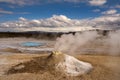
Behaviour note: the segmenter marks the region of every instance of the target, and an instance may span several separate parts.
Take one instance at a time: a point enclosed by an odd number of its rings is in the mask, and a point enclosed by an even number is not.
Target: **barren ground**
[[[84,49],[82,53],[91,53],[88,55],[80,55],[78,50],[77,55],[72,55],[80,60],[88,62],[92,64],[94,68],[93,69],[90,73],[82,75],[75,77],[65,76],[65,75],[58,72],[54,71],[54,73],[51,73],[51,71],[47,69],[48,70],[43,70],[38,73],[37,69],[40,70],[39,67],[36,66],[40,64],[39,63],[42,63],[42,57],[45,57],[49,55],[47,54],[42,54],[42,52],[41,52],[38,54],[32,54],[24,52],[24,53],[20,51],[21,50],[14,48],[16,49],[9,48],[8,46],[15,46],[16,48],[16,44],[26,41],[36,41],[43,42],[47,43],[47,45],[40,48],[48,47],[46,48],[51,48],[52,45],[52,48],[55,43],[54,41],[42,41],[38,40],[38,41],[33,39],[29,39],[29,40],[25,38],[20,39],[14,38],[10,38],[6,39],[2,38],[1,40],[0,38],[0,53],[3,53],[1,54],[0,55],[0,80],[120,80],[120,67],[119,69],[120,63],[120,56],[113,56],[107,55],[105,54],[110,52],[102,52],[110,49],[109,46],[103,46],[103,45],[104,42],[97,41],[99,42],[92,42],[83,48]],[[26,63],[24,62],[28,62],[29,67],[28,68],[29,71],[24,70],[21,72],[19,72],[19,71],[13,74],[6,74],[8,70],[10,70],[12,67],[21,63]],[[32,65],[30,61],[33,60],[35,60],[35,64],[34,62],[32,62]],[[7,46],[8,48],[4,49],[3,48]],[[96,49],[97,51],[93,50]],[[17,48],[19,47],[18,45]],[[36,65],[37,62],[38,64]],[[45,67],[44,65],[43,67]],[[100,49],[102,50],[99,50]],[[96,53],[97,52],[99,53]]]
[[[1,53],[0,58],[0,62],[1,60],[0,67],[0,71],[1,75],[0,76],[0,80],[119,80],[120,78],[120,67],[119,69],[120,63],[120,56],[114,56],[92,55],[75,55],[75,57],[83,61],[85,61],[89,62],[93,65],[94,69],[88,74],[83,75],[75,77],[72,77],[66,76],[63,74],[61,74],[57,72],[55,72],[51,74],[49,70],[47,71],[41,72],[43,73],[39,73],[31,72],[33,73],[28,72],[20,73],[19,72],[14,74],[11,74],[7,75],[3,73],[5,72],[11,68],[11,67],[16,65],[22,62],[22,63],[28,61],[29,61],[34,58],[35,59],[39,57],[46,56],[48,55],[46,54],[17,54],[19,53],[15,54],[3,55]],[[32,69],[34,69],[33,67]]]

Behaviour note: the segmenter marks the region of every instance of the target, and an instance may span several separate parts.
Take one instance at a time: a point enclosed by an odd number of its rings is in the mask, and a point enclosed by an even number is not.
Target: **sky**
[[[112,22],[112,27],[115,26],[115,28],[119,28],[120,26],[119,21],[120,23],[120,0],[0,0],[0,31],[6,30],[10,31],[9,30],[15,31],[16,30],[20,31],[25,29],[24,28],[27,30],[31,30],[31,27],[35,29],[36,30],[40,30],[46,27],[48,28],[52,28],[51,27],[55,29],[56,27],[60,27],[61,31],[63,29],[61,28],[67,27],[69,26],[70,28],[79,27],[100,27],[98,28],[103,27],[108,28],[109,25],[111,29],[111,24]],[[39,29],[38,29],[35,27],[39,27]]]

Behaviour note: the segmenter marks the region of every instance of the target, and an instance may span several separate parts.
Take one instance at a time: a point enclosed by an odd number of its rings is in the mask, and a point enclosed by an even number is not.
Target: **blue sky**
[[[31,20],[32,19],[39,19],[48,18],[52,16],[53,15],[64,15],[70,18],[75,19],[92,18],[97,17],[103,15],[102,13],[104,13],[106,11],[113,9],[117,11],[117,13],[120,13],[120,0],[97,0],[99,1],[93,0],[0,0],[0,22],[11,21],[16,20],[20,17],[23,17]]]
[[[0,31],[23,31],[50,31],[48,32],[55,31],[62,31],[66,32],[71,31],[79,31],[83,30],[100,29],[120,29],[120,0],[0,0]]]

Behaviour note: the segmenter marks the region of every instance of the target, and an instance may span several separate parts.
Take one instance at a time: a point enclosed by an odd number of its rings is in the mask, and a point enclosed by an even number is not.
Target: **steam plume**
[[[120,30],[115,32],[111,32],[110,31],[109,36],[106,40],[107,43],[110,47],[109,53],[112,55],[119,55],[120,53],[120,36],[119,38],[120,34]]]
[[[113,31],[109,32],[108,36],[101,36],[96,32],[98,31],[85,31],[87,32],[77,33],[75,35],[71,34],[66,34],[62,35],[59,39],[58,37],[56,41],[55,47],[54,49],[58,51],[69,53],[71,54],[74,53],[84,54],[85,53],[81,51],[84,49],[85,50],[86,48],[86,52],[88,49],[89,53],[91,49],[91,54],[95,54],[98,53],[102,54],[106,53],[104,54],[115,55],[119,55],[120,53],[120,41],[119,34],[120,36],[120,31]],[[78,51],[80,52],[75,52]]]
[[[93,32],[89,32],[77,33],[75,35],[71,34],[66,35],[62,35],[61,38],[58,38],[56,43],[55,46],[55,50],[57,50],[63,52],[67,52],[71,53],[72,51],[72,53],[77,50],[77,49],[85,44],[89,41],[93,40],[98,36],[96,32],[94,30]]]

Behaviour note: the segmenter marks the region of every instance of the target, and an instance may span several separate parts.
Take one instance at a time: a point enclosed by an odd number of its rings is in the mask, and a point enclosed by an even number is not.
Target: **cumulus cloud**
[[[64,15],[53,15],[52,17],[44,19],[38,19],[40,20],[35,19],[33,20],[29,20],[25,18],[21,17],[16,21],[12,21],[6,22],[0,24],[0,28],[1,30],[5,29],[4,30],[25,31],[52,31],[50,32],[59,31],[66,31],[64,32],[71,31],[77,31],[86,30],[97,29],[95,28],[100,29],[113,29],[120,28],[120,14],[113,14],[111,15],[105,15],[91,19],[71,19],[67,17]]]
[[[107,15],[116,14],[117,12],[118,11],[114,9],[110,9],[112,10],[109,10],[101,13]]]
[[[106,3],[108,1],[106,0],[90,0],[89,3],[90,5],[95,6],[100,6]]]
[[[110,15],[106,15],[93,19],[92,21],[96,23],[96,26],[104,29],[115,29],[120,28],[120,14],[114,14]]]
[[[21,21],[25,21],[28,20],[22,17],[20,17],[19,20]]]

